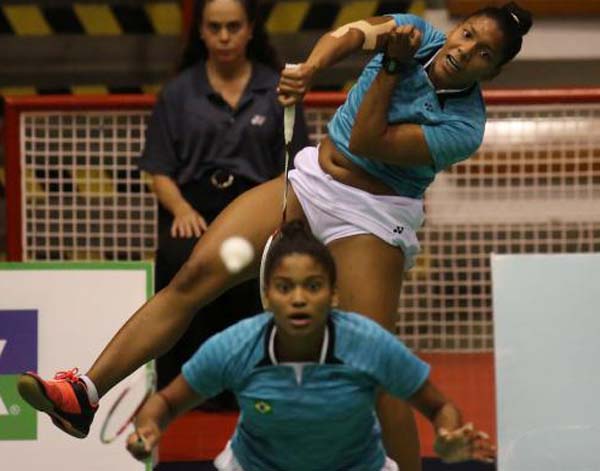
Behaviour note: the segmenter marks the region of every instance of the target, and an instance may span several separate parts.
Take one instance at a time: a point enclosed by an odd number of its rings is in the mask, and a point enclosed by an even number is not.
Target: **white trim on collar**
[[[271,331],[269,340],[268,351],[271,362],[275,365],[279,364],[275,354],[275,338],[277,330],[276,325],[273,325],[273,329]],[[330,326],[326,325],[319,359],[319,364],[324,364],[326,359],[329,345],[329,327]]]
[[[459,93],[464,91],[471,87],[468,86],[467,87],[460,89],[445,89],[435,90],[436,94],[440,94]],[[437,56],[440,52],[442,48],[441,48],[424,64],[423,69],[426,71],[433,61]]]
[[[423,67],[425,70],[430,66],[433,61],[441,51],[442,47],[440,47],[435,53],[423,66]]]

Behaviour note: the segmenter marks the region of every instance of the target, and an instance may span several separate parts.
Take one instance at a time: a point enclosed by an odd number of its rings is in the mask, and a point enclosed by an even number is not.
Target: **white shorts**
[[[225,448],[214,460],[214,465],[218,471],[245,471],[243,469],[237,460],[231,448],[230,443],[232,442],[228,442]],[[399,471],[398,464],[387,456],[386,459],[381,471]]]
[[[389,244],[401,248],[405,258],[405,271],[413,266],[420,247],[416,232],[424,221],[423,200],[399,196],[375,195],[339,182],[322,170],[318,162],[318,148],[308,146],[297,154],[294,161],[295,168],[289,172],[289,179],[303,209],[312,231],[323,243],[328,244],[335,240],[354,235],[365,234],[373,234]]]

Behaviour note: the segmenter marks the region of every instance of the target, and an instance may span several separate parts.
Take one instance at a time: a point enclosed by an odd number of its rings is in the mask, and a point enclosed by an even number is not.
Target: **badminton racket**
[[[287,204],[289,188],[289,179],[288,177],[290,164],[290,149],[293,136],[295,121],[295,105],[284,107],[284,138],[285,154],[284,177],[284,185],[282,199],[282,218],[280,227],[285,223],[286,219]],[[259,273],[260,289],[261,298],[263,307],[266,307],[265,286],[264,272],[266,259],[270,248],[274,239],[279,233],[279,227],[269,236],[262,253]],[[298,64],[286,64],[285,68],[293,68],[298,67]]]
[[[130,424],[133,424],[134,429],[137,434],[140,445],[144,444],[140,434],[138,433],[135,421],[137,415],[145,403],[155,390],[155,383],[156,375],[154,371],[148,370],[144,370],[144,374],[138,374],[120,393],[108,411],[101,428],[100,435],[100,439],[102,443],[107,444],[112,443],[128,429]]]

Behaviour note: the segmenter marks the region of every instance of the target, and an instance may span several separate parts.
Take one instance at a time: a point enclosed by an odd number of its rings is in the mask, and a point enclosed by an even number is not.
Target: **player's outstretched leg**
[[[109,343],[85,376],[78,376],[72,372],[65,375],[60,374],[53,380],[44,380],[31,372],[21,376],[18,387],[23,398],[36,409],[49,414],[56,426],[70,434],[82,438],[86,436],[95,412],[98,399],[139,367],[169,350],[185,331],[195,313],[222,292],[239,283],[258,275],[259,256],[245,269],[234,275],[228,273],[219,255],[220,244],[231,236],[244,236],[253,246],[256,254],[260,254],[269,235],[277,228],[281,221],[281,198],[284,180],[280,177],[250,190],[239,197],[224,210],[198,241],[191,256],[168,286],[155,295],[130,318]],[[305,217],[291,188],[288,203],[288,219]]]
[[[86,386],[77,374],[77,369],[72,370],[57,373],[53,380],[44,380],[32,372],[27,372],[20,377],[18,384],[18,391],[23,398],[37,410],[47,413],[55,425],[67,433],[77,438],[85,438],[87,435],[98,405],[92,405],[88,397]]]

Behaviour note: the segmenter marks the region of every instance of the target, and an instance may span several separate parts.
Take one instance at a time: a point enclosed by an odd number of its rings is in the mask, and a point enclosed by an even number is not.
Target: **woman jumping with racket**
[[[411,15],[394,15],[372,18],[344,26],[321,37],[306,62],[283,72],[280,87],[284,104],[294,103],[308,90],[314,74],[362,48],[375,54],[329,125],[327,138],[316,148],[308,148],[296,155],[288,201],[287,218],[306,220],[314,234],[329,247],[338,266],[340,308],[363,313],[391,331],[396,316],[401,285],[406,270],[410,268],[419,249],[416,233],[423,221],[423,195],[436,173],[473,154],[482,140],[486,117],[479,81],[493,78],[519,52],[523,37],[531,26],[531,15],[512,3],[500,8],[488,8],[475,12],[446,36],[421,19]],[[258,275],[258,260],[239,273],[229,274],[218,255],[221,242],[236,234],[249,240],[259,254],[271,233],[281,224],[281,194],[287,181],[280,177],[255,188],[240,196],[220,214],[196,245],[194,251],[172,282],[138,310],[115,336],[85,376],[46,381],[32,374],[21,378],[27,389],[26,399],[34,403],[40,396],[49,397],[53,405],[52,414],[82,437],[86,435],[96,407],[84,398],[101,396],[140,365],[167,351],[186,329],[197,309],[231,286]],[[417,435],[396,401],[384,396],[379,407],[386,450],[404,471],[419,469]]]
[[[137,416],[137,430],[128,437],[128,449],[138,460],[147,458],[169,424],[175,417],[224,390],[232,390],[236,395],[242,412],[232,439],[214,463],[219,471],[268,470],[300,471],[327,470],[395,471],[399,469],[394,461],[386,457],[374,411],[377,391],[380,387],[406,400],[430,420],[436,432],[435,450],[447,462],[475,459],[490,461],[495,453],[485,434],[463,424],[460,413],[429,380],[429,366],[416,357],[395,337],[377,324],[363,316],[332,308],[336,301],[336,265],[329,250],[313,236],[301,221],[293,221],[282,228],[281,235],[273,244],[265,265],[265,293],[269,311],[238,323],[208,340],[183,367],[182,373],[166,387],[150,398]]]

